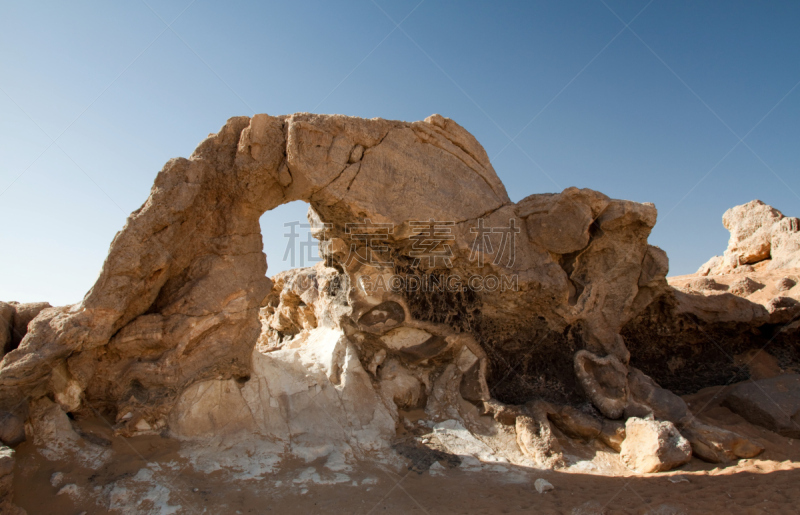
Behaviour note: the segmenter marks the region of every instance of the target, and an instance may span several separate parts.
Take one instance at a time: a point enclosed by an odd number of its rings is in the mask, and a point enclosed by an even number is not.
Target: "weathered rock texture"
[[[44,309],[51,307],[49,303],[43,302],[34,303],[0,302],[0,354],[4,355],[12,350],[16,349],[27,332],[29,323]]]
[[[715,256],[699,268],[698,275],[714,275],[732,272],[743,265],[752,265],[768,261],[765,266],[769,269],[790,268],[800,268],[800,220],[795,217],[785,217],[780,211],[758,200],[754,200],[746,204],[734,207],[725,212],[723,216],[723,224],[731,233],[728,247],[723,256]]]
[[[583,348],[627,362],[629,355],[618,332],[652,290],[665,288],[666,259],[663,252],[647,245],[647,236],[656,219],[654,206],[610,199],[600,193],[572,188],[560,194],[534,195],[516,204],[510,202],[482,147],[459,124],[437,115],[416,123],[298,114],[280,117],[262,116],[234,118],[199,146],[190,159],[172,159],[158,175],[148,201],[130,217],[124,229],[115,238],[98,281],[79,305],[44,310],[20,345],[4,359],[0,376],[0,401],[10,409],[24,397],[53,396],[67,412],[99,406],[121,417],[132,412],[153,428],[163,427],[177,397],[195,381],[220,377],[242,381],[252,374],[252,349],[260,333],[259,310],[271,290],[257,222],[262,212],[296,199],[309,201],[329,265],[343,271],[341,280],[372,279],[414,271],[424,278],[477,275],[515,278],[519,288],[503,292],[449,291],[420,292],[365,291],[348,282],[347,319],[356,327],[369,310],[383,302],[404,313],[406,330],[424,330],[432,340],[458,333],[472,334],[489,359],[482,365],[498,388],[495,396],[511,400],[547,392],[564,400],[583,395],[571,373],[573,352]],[[421,219],[452,222],[449,263],[425,259],[413,270],[413,224]],[[346,223],[391,223],[392,232],[379,256],[383,266],[344,261],[353,241]],[[493,256],[483,247],[484,260],[469,259],[479,218],[489,227],[513,227],[525,229],[502,249],[507,256]],[[419,351],[419,361],[433,358],[452,346],[432,341]],[[523,377],[544,376],[541,384],[525,384]],[[512,377],[501,377],[511,367]],[[501,234],[492,243],[499,248]]]
[[[623,462],[631,468],[639,472],[648,473],[670,470],[687,462],[691,459],[691,447],[688,441],[682,436],[671,422],[650,420],[632,417],[627,420],[626,427],[626,437],[622,444],[620,455]]]
[[[422,410],[442,451],[483,460],[500,453],[519,464],[562,466],[559,438],[602,442],[613,450],[625,449],[625,418],[649,417],[670,425],[669,439],[658,429],[658,445],[631,451],[636,468],[662,470],[686,458],[688,443],[676,432],[684,428],[700,456],[715,462],[758,453],[739,437],[696,422],[681,399],[667,389],[687,365],[652,357],[665,348],[653,340],[652,323],[686,332],[688,323],[719,335],[794,317],[793,303],[780,299],[765,307],[728,293],[718,299],[674,290],[667,285],[668,259],[662,250],[646,243],[657,216],[654,205],[612,199],[592,190],[572,188],[511,203],[482,146],[456,122],[436,115],[414,123],[301,113],[288,116],[236,117],[200,145],[189,159],[171,159],[157,177],[149,198],[115,237],[98,280],[80,304],[55,308],[43,306],[33,320],[24,319],[36,309],[0,305],[5,323],[28,329],[18,345],[4,332],[6,354],[0,366],[0,405],[11,421],[28,419],[36,445],[57,460],[66,452],[78,452],[87,463],[103,462],[109,456],[73,431],[68,418],[102,414],[113,419],[121,435],[159,432],[202,444],[195,464],[222,459],[210,443],[217,442],[264,465],[285,451],[308,460],[326,456],[332,462],[388,452],[406,413]],[[258,219],[264,212],[296,199],[310,203],[309,218],[324,258],[317,266],[268,277]],[[773,227],[785,223],[765,210],[756,221],[736,231],[738,264],[762,255],[766,231],[771,255],[795,241]],[[723,382],[725,371],[695,371],[703,382]],[[755,280],[734,286],[743,294],[766,290]],[[715,292],[725,290],[709,280],[702,287]]]
[[[706,386],[729,384],[751,378],[764,379],[764,360],[775,361],[770,374],[800,371],[800,288],[796,287],[800,273],[800,235],[797,218],[788,217],[759,200],[726,210],[722,223],[732,233],[724,256],[712,258],[696,274],[669,278],[671,286],[623,329],[622,333],[633,356],[632,363],[658,381],[662,386],[682,394],[694,392]]]

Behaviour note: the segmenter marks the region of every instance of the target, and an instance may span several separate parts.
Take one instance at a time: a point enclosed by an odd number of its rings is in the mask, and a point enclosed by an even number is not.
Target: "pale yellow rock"
[[[627,421],[625,430],[626,436],[621,446],[620,455],[621,460],[630,468],[638,472],[649,473],[671,470],[691,460],[691,444],[682,436],[671,422],[629,418]]]

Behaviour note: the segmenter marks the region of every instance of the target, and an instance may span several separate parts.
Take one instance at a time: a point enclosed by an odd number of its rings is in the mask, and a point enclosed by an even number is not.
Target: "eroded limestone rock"
[[[81,454],[85,463],[107,460],[105,449],[89,445],[72,428],[67,412],[80,417],[98,410],[113,418],[118,435],[170,434],[186,441],[196,467],[255,459],[265,472],[285,454],[340,463],[388,452],[407,411],[420,410],[447,446],[469,448],[473,460],[505,452],[511,461],[552,467],[563,463],[558,437],[602,441],[615,450],[625,447],[624,417],[650,415],[678,422],[685,408],[634,364],[622,329],[668,296],[678,317],[684,312],[709,323],[770,320],[771,311],[715,287],[700,301],[675,297],[665,279],[669,266],[666,253],[646,241],[658,215],[654,205],[612,199],[592,190],[573,188],[511,202],[480,143],[455,122],[436,114],[419,123],[300,113],[286,116],[235,117],[202,143],[188,159],[172,159],[157,176],[151,194],[116,236],[97,282],[79,304],[40,310],[26,325],[27,333],[0,365],[0,408],[11,411],[25,405],[34,443],[53,459]],[[312,234],[320,241],[321,264],[268,277],[258,218],[266,211],[296,199],[308,202]],[[756,247],[766,233],[764,221],[737,225],[737,249]],[[674,463],[663,442],[631,462],[644,469]],[[792,224],[779,220],[781,230],[771,230],[770,250],[792,248]],[[564,405],[586,405],[587,397],[605,418]],[[430,246],[435,235],[445,235],[442,245]],[[681,439],[671,437],[674,449],[684,449]],[[646,460],[659,455],[656,466]]]
[[[797,218],[784,216],[780,211],[758,200],[754,200],[746,204],[734,207],[726,211],[723,216],[723,224],[731,233],[727,249],[722,257],[716,256],[702,266],[698,272],[701,275],[714,275],[728,273],[743,265],[755,264],[768,260],[770,269],[800,267],[800,224]]]
[[[660,291],[621,331],[637,367],[666,388],[681,394],[695,392],[704,387],[739,382],[749,378],[730,357],[756,352],[767,347],[772,359],[778,359],[786,372],[800,372],[800,357],[796,345],[800,329],[800,291],[795,287],[800,271],[800,235],[796,220],[759,201],[754,201],[728,210],[724,216],[724,224],[732,233],[725,256],[715,256],[695,274],[669,278],[669,288]]]
[[[650,420],[633,417],[626,421],[626,436],[621,446],[620,455],[623,462],[630,468],[639,472],[648,473],[670,470],[690,461],[692,450],[690,444],[680,433],[671,422]]]

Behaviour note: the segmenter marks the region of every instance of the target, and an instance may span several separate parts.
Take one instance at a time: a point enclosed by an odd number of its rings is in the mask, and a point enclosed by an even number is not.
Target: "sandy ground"
[[[271,513],[438,514],[555,513],[561,514],[800,513],[800,443],[751,425],[718,404],[720,389],[712,388],[685,398],[700,418],[746,435],[765,446],[765,452],[755,459],[717,466],[694,459],[679,470],[658,474],[638,475],[622,470],[615,476],[593,474],[590,466],[586,472],[541,471],[502,463],[454,464],[443,461],[427,470],[410,470],[407,465],[363,462],[341,473],[327,469],[324,462],[282,462],[279,471],[250,479],[233,479],[224,469],[208,474],[197,472],[180,453],[180,442],[158,436],[146,436],[127,439],[113,436],[103,421],[81,421],[82,431],[114,450],[115,460],[95,471],[71,463],[45,461],[29,441],[18,446],[14,501],[32,514],[77,515],[81,513],[107,513],[109,499],[120,508],[112,513],[182,513],[244,514]],[[540,495],[532,485],[537,478],[546,478],[556,489]],[[51,484],[54,472],[64,474],[57,486]]]

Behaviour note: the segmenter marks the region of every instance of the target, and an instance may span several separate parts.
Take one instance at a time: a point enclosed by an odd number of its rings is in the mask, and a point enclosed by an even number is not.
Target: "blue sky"
[[[155,175],[170,157],[187,156],[208,133],[216,132],[229,116],[307,111],[415,121],[436,112],[454,119],[473,133],[485,147],[512,200],[574,186],[594,188],[616,198],[656,203],[660,219],[649,241],[668,251],[672,275],[689,273],[726,246],[728,234],[720,222],[725,209],[758,198],[791,215],[800,216],[800,3],[791,1],[543,1],[505,2],[356,0],[349,2],[311,1],[274,2],[134,1],[124,2],[4,2],[0,36],[0,300],[78,302],[96,279],[114,234],[147,197]],[[305,219],[306,206],[292,203],[262,217],[262,230],[271,274],[286,268],[284,222]]]

